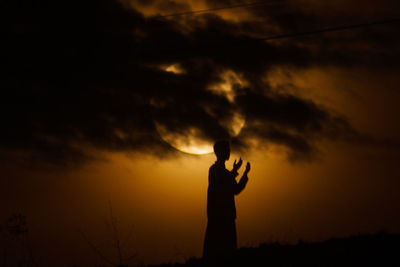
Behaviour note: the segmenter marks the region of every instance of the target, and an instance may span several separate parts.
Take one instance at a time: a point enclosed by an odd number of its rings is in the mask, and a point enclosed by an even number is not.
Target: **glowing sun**
[[[211,153],[213,152],[213,141],[205,139],[200,130],[194,128],[186,129],[183,134],[171,131],[165,126],[164,126],[162,122],[154,121],[155,126],[162,139],[176,149],[185,153],[199,155]],[[235,91],[233,90],[233,86],[242,86],[245,84],[235,72],[228,70],[221,75],[221,82],[212,85],[207,89],[215,94],[225,97],[230,102],[234,105]],[[238,111],[233,114],[230,121],[221,121],[216,118],[221,126],[228,131],[231,137],[234,137],[238,135],[242,129],[245,123],[245,116]],[[172,72],[176,74],[180,74],[182,70],[175,72],[177,64],[176,64],[164,69],[165,71]]]

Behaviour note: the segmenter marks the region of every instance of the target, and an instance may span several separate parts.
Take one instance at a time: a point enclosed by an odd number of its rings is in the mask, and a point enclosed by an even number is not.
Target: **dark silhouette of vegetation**
[[[300,241],[296,244],[265,243],[255,247],[243,247],[236,250],[232,258],[218,264],[218,266],[248,267],[257,266],[268,266],[272,267],[279,266],[346,266],[400,266],[400,234],[390,234],[382,232],[371,235],[360,235],[343,238],[336,238],[321,242],[308,242]],[[2,255],[0,266],[30,267],[45,266],[35,260],[33,247],[29,241],[27,217],[21,214],[12,214],[2,226],[1,231],[2,237],[8,244]],[[113,243],[118,257],[117,261],[106,258],[87,237],[82,231],[83,236],[90,246],[103,261],[103,265],[93,265],[99,267],[130,267],[145,266],[144,263],[128,264],[129,260],[124,255],[123,250],[125,242],[120,242],[121,237],[118,233],[117,222],[110,205],[110,225],[115,239]],[[200,258],[190,258],[184,263],[173,263],[154,265],[146,265],[150,267],[182,267],[215,266],[211,263],[207,262]],[[79,262],[72,267],[80,267]]]
[[[122,267],[128,267],[127,263],[135,259],[136,255],[134,253],[127,257],[123,254],[123,248],[126,244],[132,232],[132,230],[126,238],[124,242],[121,242],[121,239],[118,228],[118,222],[113,212],[111,202],[109,202],[109,220],[107,223],[110,227],[112,232],[113,244],[117,254],[118,259],[117,261],[110,259],[104,255],[86,235],[83,231],[79,230],[78,231],[85,242],[87,242],[90,247],[93,251],[104,263],[109,264],[103,266]],[[131,230],[133,229],[132,226]]]
[[[294,245],[288,245],[276,243],[265,243],[256,248],[241,248],[236,251],[233,258],[217,266],[239,266],[243,267],[262,266],[362,266],[400,266],[400,234],[387,234],[382,232],[372,235],[361,235],[344,238],[338,238],[332,239],[322,242],[316,242],[312,243],[300,241]],[[179,263],[171,264],[149,265],[149,267],[179,267],[212,266],[207,264],[201,259],[191,258],[186,263],[180,264]]]
[[[32,243],[30,241],[27,219],[25,215],[18,213],[14,213],[6,220],[2,228],[2,237],[7,244],[4,249],[3,253],[2,266],[18,266],[35,267],[39,266],[36,260],[34,255]]]

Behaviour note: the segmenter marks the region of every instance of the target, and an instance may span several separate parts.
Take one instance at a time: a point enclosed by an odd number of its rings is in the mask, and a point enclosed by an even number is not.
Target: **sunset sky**
[[[264,242],[295,243],[299,240],[316,241],[365,233],[400,233],[400,158],[399,87],[400,53],[399,22],[395,22],[346,30],[264,41],[268,37],[400,18],[400,3],[394,0],[366,1],[270,0],[243,7],[245,1],[227,0],[114,0],[10,1],[0,3],[0,13],[2,41],[0,45],[1,85],[0,110],[1,127],[0,136],[0,212],[1,249],[11,261],[17,258],[22,245],[7,231],[6,220],[16,213],[26,215],[29,241],[36,259],[42,266],[90,266],[107,263],[89,246],[91,242],[110,262],[118,262],[110,220],[110,205],[117,225],[125,257],[136,255],[128,264],[178,261],[201,256],[206,224],[206,199],[209,167],[216,161],[211,146],[216,140],[229,139],[233,151],[226,167],[231,169],[234,160],[240,158],[253,164],[246,189],[236,197],[238,246],[256,246]],[[221,8],[228,8],[205,12],[196,11]]]

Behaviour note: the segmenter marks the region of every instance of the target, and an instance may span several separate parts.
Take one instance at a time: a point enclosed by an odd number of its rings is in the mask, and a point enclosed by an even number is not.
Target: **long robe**
[[[237,172],[229,171],[226,169],[224,163],[217,162],[209,168],[209,182],[207,198],[207,214],[208,220],[203,251],[203,257],[206,261],[216,263],[229,259],[233,254],[237,247],[237,241],[235,221],[236,217],[236,212],[234,196],[240,193],[244,188],[248,180],[247,175],[243,175],[239,182],[236,181]]]

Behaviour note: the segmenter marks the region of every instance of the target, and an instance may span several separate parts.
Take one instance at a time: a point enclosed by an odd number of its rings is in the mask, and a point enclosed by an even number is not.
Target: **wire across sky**
[[[294,38],[303,36],[320,34],[330,32],[335,32],[367,27],[386,24],[399,23],[400,21],[400,17],[396,17],[398,18],[385,19],[355,24],[342,25],[323,28],[290,33],[285,33],[261,38],[257,38],[257,40],[264,41],[268,41],[272,40]],[[181,16],[194,15],[204,13],[209,13],[217,11],[230,9],[241,8],[247,8],[261,6],[282,4],[286,1],[265,1],[263,2],[255,2],[239,4],[220,7],[211,8],[184,12],[164,15],[153,17],[156,19]]]
[[[222,7],[218,7],[205,9],[190,11],[178,13],[169,14],[165,15],[155,16],[156,19],[160,18],[175,17],[180,16],[193,15],[203,13],[208,13],[223,10],[239,8],[252,7],[260,6],[271,5],[283,4],[284,1],[266,1],[262,2],[255,2],[239,4],[226,6]]]

